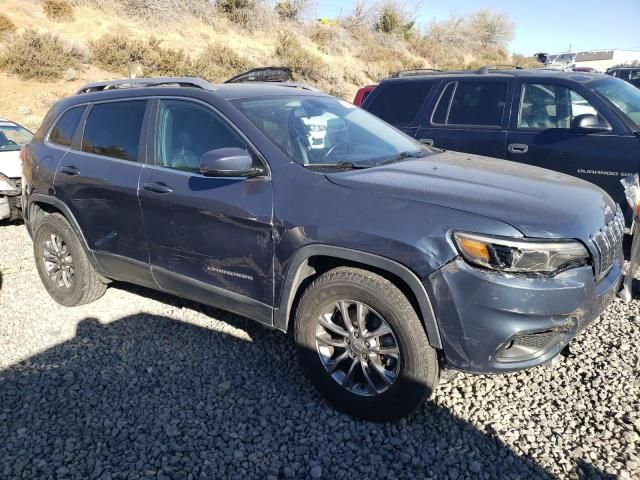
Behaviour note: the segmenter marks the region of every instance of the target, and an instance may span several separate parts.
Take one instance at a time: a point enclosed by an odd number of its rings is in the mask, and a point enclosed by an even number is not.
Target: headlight
[[[11,195],[11,196],[19,194],[21,190],[17,186],[15,182],[4,175],[0,174],[0,195]]]
[[[460,232],[455,232],[452,237],[460,253],[466,261],[474,265],[505,272],[550,275],[562,270],[587,264],[590,257],[588,251],[579,241],[562,241],[530,240],[490,236]]]

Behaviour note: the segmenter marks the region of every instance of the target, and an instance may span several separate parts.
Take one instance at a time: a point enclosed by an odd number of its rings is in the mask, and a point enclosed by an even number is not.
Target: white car
[[[30,142],[33,135],[29,130],[13,122],[0,118],[0,221],[7,220],[14,220],[20,217],[21,189],[21,183],[22,167],[20,157],[20,151],[22,146]]]

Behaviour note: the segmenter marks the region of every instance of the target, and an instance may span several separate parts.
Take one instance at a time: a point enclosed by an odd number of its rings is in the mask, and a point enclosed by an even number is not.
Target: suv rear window
[[[89,153],[125,160],[137,161],[141,130],[147,102],[146,100],[135,100],[131,101],[113,102],[93,105],[86,122],[82,144],[82,151]]]
[[[368,111],[389,123],[395,125],[402,125],[411,124],[416,117],[424,101],[429,94],[434,84],[432,81],[427,82],[423,81],[411,81],[407,82],[390,82],[386,84],[367,107]]]
[[[68,110],[64,113],[55,125],[49,136],[49,141],[55,144],[67,147],[71,146],[74,134],[82,117],[86,107],[84,106],[75,107]]]
[[[457,125],[482,126],[501,126],[502,118],[505,107],[507,87],[506,83],[500,82],[459,82],[456,87],[446,119],[445,114],[450,99],[449,90],[442,95],[434,112],[433,122],[438,123]],[[450,83],[446,89],[452,88]]]

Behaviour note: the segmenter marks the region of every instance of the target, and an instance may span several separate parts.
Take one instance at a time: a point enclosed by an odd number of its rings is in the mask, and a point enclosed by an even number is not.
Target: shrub
[[[0,67],[8,72],[19,76],[23,79],[60,79],[67,69],[77,66],[78,62],[67,49],[59,37],[47,33],[41,34],[34,30],[28,30],[15,38],[0,60]]]
[[[307,79],[317,81],[323,77],[323,70],[327,67],[322,60],[315,54],[305,49],[291,32],[279,32],[276,43],[275,56],[295,73]]]
[[[253,25],[258,25],[265,18],[261,15],[261,11],[262,4],[261,0],[216,0],[215,5],[217,12],[231,21],[246,28]]]
[[[194,75],[199,76],[213,82],[221,82],[234,75],[250,69],[253,65],[249,60],[239,55],[231,48],[221,44],[212,44],[195,60],[193,67]]]
[[[165,76],[186,76],[193,75],[194,69],[193,62],[183,50],[167,48],[162,47],[159,40],[153,38],[145,42],[139,39],[131,39],[122,35],[107,34],[91,44],[93,51],[93,59],[96,64],[107,70],[128,75],[138,66],[142,68],[142,74],[148,76],[152,75]]]
[[[394,0],[387,0],[386,2],[382,3],[377,21],[375,25],[376,30],[384,33],[393,34],[400,34],[408,38],[412,33],[415,22],[403,6]]]
[[[16,27],[12,20],[5,15],[0,13],[0,34],[4,34],[13,33],[16,31]]]
[[[44,0],[42,6],[45,13],[48,18],[57,21],[72,21],[74,18],[73,9],[70,3],[66,0]]]
[[[143,63],[145,56],[149,54],[149,46],[142,41],[137,39],[131,39],[123,35],[107,34],[97,40],[90,43],[92,51],[94,62],[99,66],[109,71],[128,74],[130,65],[136,63]]]
[[[299,21],[302,15],[311,7],[311,0],[278,0],[274,7],[276,12],[281,19],[291,21]]]

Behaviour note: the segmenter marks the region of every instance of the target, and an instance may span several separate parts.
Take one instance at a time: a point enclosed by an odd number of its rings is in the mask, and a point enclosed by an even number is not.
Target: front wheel
[[[406,416],[422,405],[435,389],[438,379],[438,365],[436,351],[429,345],[425,331],[411,303],[394,284],[380,276],[365,270],[350,268],[337,268],[322,275],[309,286],[302,297],[296,314],[295,327],[295,338],[302,365],[313,384],[326,399],[338,409],[353,416],[374,421],[390,421]]]

